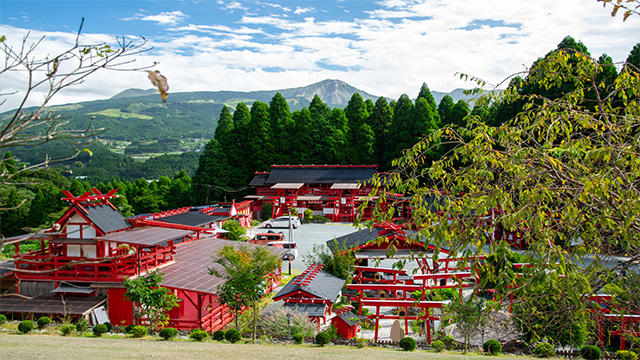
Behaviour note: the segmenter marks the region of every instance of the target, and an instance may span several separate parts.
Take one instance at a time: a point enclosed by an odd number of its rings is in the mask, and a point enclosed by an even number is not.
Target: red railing
[[[135,255],[125,255],[102,262],[98,259],[78,257],[60,256],[60,251],[54,248],[51,253],[36,251],[21,255],[15,259],[16,268],[22,270],[16,272],[16,277],[20,280],[88,281],[120,281],[127,277],[135,275],[141,272],[147,271],[172,261],[175,250],[172,246],[154,248],[155,252],[140,250],[139,261]]]

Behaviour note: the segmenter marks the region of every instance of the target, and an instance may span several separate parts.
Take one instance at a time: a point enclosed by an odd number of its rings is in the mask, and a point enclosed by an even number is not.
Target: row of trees
[[[402,150],[413,145],[422,137],[449,123],[462,124],[465,116],[471,111],[465,101],[455,103],[451,97],[446,95],[438,106],[427,85],[423,83],[415,103],[405,94],[396,101],[389,101],[382,96],[374,102],[368,99],[364,100],[357,92],[353,95],[345,109],[328,107],[316,94],[308,107],[291,113],[286,100],[279,92],[274,96],[269,104],[257,101],[249,107],[243,102],[238,103],[233,114],[227,106],[222,109],[214,137],[207,145],[199,161],[199,165],[194,177],[194,193],[197,199],[242,193],[256,171],[269,171],[272,164],[378,164],[381,170],[390,169],[391,160],[401,155]],[[439,156],[439,152],[433,152],[434,159]]]

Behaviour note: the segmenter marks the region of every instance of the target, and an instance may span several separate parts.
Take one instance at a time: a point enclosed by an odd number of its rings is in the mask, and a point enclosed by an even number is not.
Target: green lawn
[[[228,359],[232,360],[251,359],[269,359],[280,360],[284,358],[294,359],[347,360],[427,359],[431,360],[448,359],[485,358],[482,354],[436,353],[422,351],[406,352],[394,349],[376,348],[368,348],[360,349],[353,347],[336,346],[318,347],[311,345],[264,345],[219,343],[211,341],[200,343],[186,340],[164,341],[149,337],[144,339],[77,337],[79,336],[64,337],[56,335],[24,335],[11,332],[2,332],[0,336],[0,353],[4,359],[137,359],[145,358],[166,359]],[[525,360],[534,358],[507,356],[500,356]]]

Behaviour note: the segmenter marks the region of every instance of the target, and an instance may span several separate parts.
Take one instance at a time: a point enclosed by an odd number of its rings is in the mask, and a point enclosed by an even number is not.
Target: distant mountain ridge
[[[380,96],[371,94],[350,85],[344,81],[333,79],[327,79],[307,86],[277,90],[241,91],[202,91],[169,93],[176,101],[213,100],[224,103],[234,109],[238,102],[243,101],[250,106],[253,101],[269,102],[274,95],[279,92],[287,101],[292,111],[298,110],[308,105],[316,94],[330,107],[345,108],[353,94],[357,92],[365,99],[369,99],[375,102]],[[153,96],[158,94],[155,89],[132,89],[122,91],[109,99],[117,99]],[[436,91],[431,91],[437,103],[446,95],[451,96],[455,101],[462,100],[468,100],[472,97],[463,94],[464,89],[456,89],[449,93]],[[416,94],[420,84],[416,84]],[[395,99],[384,96],[390,101]]]
[[[202,91],[170,93],[166,103],[162,103],[156,89],[127,89],[108,99],[89,101],[50,107],[56,114],[70,119],[67,128],[84,129],[91,124],[96,127],[102,127],[110,129],[100,135],[101,139],[134,142],[138,141],[143,142],[154,140],[195,138],[200,139],[213,139],[219,115],[223,107],[228,106],[233,112],[240,101],[250,106],[257,100],[268,104],[278,91],[287,101],[292,112],[308,106],[315,95],[319,96],[325,104],[332,108],[345,108],[354,93],[359,93],[365,100],[369,99],[375,102],[380,96],[368,93],[339,80],[324,80],[307,86],[278,90],[244,91]],[[462,93],[462,89],[457,89],[450,94],[455,101],[465,97]],[[446,93],[431,91],[438,104]],[[416,84],[415,95],[419,90],[419,84]],[[398,99],[386,98],[390,101]]]
[[[255,101],[269,102],[275,94],[279,92],[287,101],[292,111],[299,110],[309,105],[315,95],[319,95],[323,102],[331,107],[339,107],[344,108],[355,92],[359,93],[365,100],[370,98],[373,102],[379,97],[358,89],[340,80],[324,80],[313,84],[302,87],[274,90],[246,91],[248,92],[236,91],[203,91],[170,93],[167,101],[195,101],[202,100],[223,103],[230,107],[235,108],[238,102],[243,101],[249,106]],[[157,95],[157,91],[153,89],[141,90],[143,89],[128,89],[113,96],[109,99],[121,99],[128,98],[145,97]]]

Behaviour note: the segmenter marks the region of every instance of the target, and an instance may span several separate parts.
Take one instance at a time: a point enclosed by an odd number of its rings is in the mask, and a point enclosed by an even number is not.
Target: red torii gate
[[[376,320],[375,327],[374,341],[378,341],[379,319],[390,319],[405,320],[405,332],[408,328],[408,320],[413,320],[424,319],[426,328],[425,330],[427,337],[427,343],[431,343],[431,329],[430,320],[439,320],[440,318],[430,314],[432,308],[441,308],[444,302],[404,300],[390,300],[368,299],[361,299],[361,306],[371,306],[376,307],[376,314],[367,316],[368,318]],[[380,309],[381,306],[404,307],[418,307],[425,310],[425,315],[411,316],[403,316],[399,314],[393,315],[380,315]]]
[[[626,328],[626,324],[631,323],[640,323],[640,315],[633,315],[611,314],[604,314],[605,318],[621,323],[621,330],[610,331],[610,335],[620,335],[620,350],[625,350],[626,341],[624,335],[629,334],[635,336],[640,336],[640,331],[628,330]],[[601,336],[601,332],[599,335]]]
[[[431,343],[431,329],[429,320],[439,320],[439,317],[431,316],[430,311],[431,308],[442,308],[442,302],[425,301],[426,291],[433,289],[452,288],[459,287],[460,298],[462,298],[462,288],[470,286],[466,284],[437,285],[437,279],[456,279],[469,278],[473,277],[477,279],[473,273],[469,272],[458,272],[454,273],[432,274],[415,275],[413,279],[424,281],[421,285],[401,283],[394,275],[395,282],[388,280],[385,282],[364,284],[360,283],[347,285],[349,289],[355,290],[359,290],[359,296],[350,299],[360,301],[360,308],[359,315],[362,315],[362,306],[376,306],[376,315],[369,315],[368,318],[376,318],[375,340],[378,340],[378,319],[400,319],[405,321],[405,333],[408,333],[408,320],[413,320],[424,319],[426,324],[427,342]],[[399,307],[418,307],[426,309],[426,314],[419,316],[406,316],[405,310],[405,316],[397,315],[380,315],[380,306]],[[373,290],[384,291],[384,294],[393,294],[393,299],[385,298],[366,298],[362,295],[364,290]],[[406,294],[414,291],[422,291],[422,297],[421,301],[416,301]],[[359,267],[355,270],[361,274],[364,271],[376,270],[377,268]],[[385,272],[401,273],[405,270],[386,269],[377,269]],[[428,280],[433,280],[435,285],[428,285]],[[403,294],[401,298],[396,293],[401,290]],[[363,278],[369,281],[375,281],[374,279],[368,278]]]

